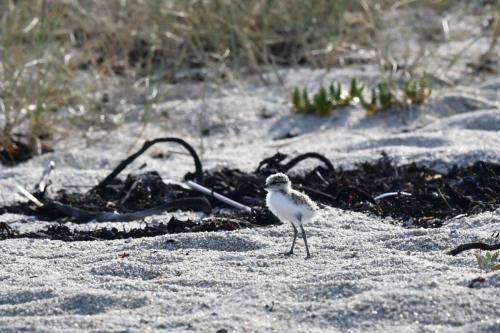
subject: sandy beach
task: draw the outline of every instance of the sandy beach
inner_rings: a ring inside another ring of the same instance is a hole
[[[150,238],[87,242],[68,242],[28,239],[5,240],[0,242],[0,332],[34,331],[41,332],[95,331],[118,332],[174,331],[221,332],[500,332],[500,311],[498,307],[499,274],[480,270],[471,251],[450,257],[445,252],[462,243],[488,240],[494,230],[500,230],[500,210],[452,219],[437,229],[407,229],[392,220],[325,207],[316,221],[306,226],[313,258],[306,261],[303,243],[299,240],[295,255],[286,258],[283,254],[288,248],[292,232],[288,224],[226,232],[185,233]],[[301,82],[312,88],[324,81],[343,80],[359,75],[362,69],[325,72],[318,70],[282,70],[283,87],[267,86],[249,81],[229,85],[203,99],[170,99],[163,104],[177,125],[148,124],[145,129],[133,122],[112,133],[98,133],[83,145],[78,139],[61,142],[55,152],[36,157],[13,168],[0,168],[0,197],[7,203],[25,199],[16,193],[16,184],[28,187],[37,182],[47,162],[52,159],[57,165],[52,177],[51,192],[73,185],[77,191],[94,185],[122,159],[127,156],[127,149],[141,145],[134,134],[143,132],[142,140],[162,136],[181,136],[202,151],[202,159],[206,169],[227,166],[252,172],[260,160],[279,151],[292,154],[314,151],[326,155],[337,168],[354,168],[356,163],[377,160],[383,150],[399,165],[415,162],[442,171],[448,170],[453,164],[466,165],[478,160],[496,162],[500,161],[500,81],[494,79],[478,84],[439,88],[430,102],[404,114],[389,113],[367,118],[359,107],[342,109],[329,119],[295,115],[290,112],[289,96],[279,93]],[[192,168],[190,158],[179,154],[163,160],[154,159],[149,152],[129,167],[131,173],[145,161],[148,169],[157,170],[164,179],[180,180]],[[2,214],[0,220],[20,230],[35,229],[46,223],[24,215]],[[186,217],[186,213],[174,212],[145,218],[148,223],[166,222],[172,216]],[[201,116],[211,134],[201,139],[193,134]],[[315,164],[306,161],[293,171],[299,173]],[[289,132],[297,136],[289,139],[275,140]],[[479,277],[485,279],[471,288],[471,282]]]

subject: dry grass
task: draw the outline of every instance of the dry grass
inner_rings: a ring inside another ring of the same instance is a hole
[[[24,8],[13,7],[9,9],[1,8],[0,54],[2,60],[0,64],[0,106],[3,123],[1,141],[9,140],[15,127],[21,124],[26,126],[31,139],[48,137],[51,133],[51,120],[50,114],[54,113],[63,105],[68,94],[67,85],[70,75],[61,59],[62,55],[59,50],[49,51],[46,42],[48,25],[46,20],[41,21]]]
[[[387,15],[402,8],[424,7],[436,13],[441,13],[450,9],[453,1],[441,0],[409,1],[384,0],[380,1],[362,0],[296,0],[282,1],[260,0],[170,0],[121,0],[99,1],[95,0],[23,1],[5,0],[0,3],[0,116],[1,121],[0,145],[4,145],[11,140],[14,132],[26,133],[30,142],[51,137],[55,120],[69,114],[61,111],[85,107],[90,115],[97,104],[76,77],[83,71],[90,74],[97,83],[109,75],[135,79],[153,77],[175,82],[183,75],[192,78],[203,76],[207,70],[215,74],[216,79],[225,79],[244,74],[260,72],[281,66],[305,65],[323,67],[338,65],[343,54],[353,49],[375,50],[381,67],[394,68],[393,64],[407,61],[404,67],[413,69],[423,56],[408,51],[408,59],[392,53],[394,41],[386,32],[398,17]],[[417,29],[422,40],[436,35],[428,26]],[[408,26],[408,33],[414,33],[414,26]],[[399,34],[406,33],[402,28]]]

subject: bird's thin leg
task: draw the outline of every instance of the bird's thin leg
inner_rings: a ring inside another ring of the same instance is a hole
[[[294,224],[292,223],[291,223],[294,233],[292,244],[291,248],[289,252],[286,252],[286,255],[290,255],[293,254],[294,247],[298,233],[298,231]]]
[[[300,226],[302,235],[305,245],[307,253],[306,259],[309,259],[311,257],[310,254],[307,241],[307,237],[303,227],[301,223]]]

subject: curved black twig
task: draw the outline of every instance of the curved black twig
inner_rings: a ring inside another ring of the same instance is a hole
[[[101,222],[127,222],[141,219],[145,217],[161,213],[167,211],[171,211],[180,209],[185,210],[200,210],[209,213],[212,208],[210,202],[204,197],[195,197],[193,198],[184,198],[172,200],[156,207],[139,211],[127,213],[101,212],[95,212],[73,207],[69,205],[61,203],[57,201],[50,201],[45,204],[45,209],[53,209],[58,211],[67,217],[75,219],[73,222],[77,224],[82,224],[94,220]]]
[[[269,168],[275,169],[281,172],[285,173],[287,172],[300,162],[306,159],[312,158],[317,159],[324,163],[328,170],[332,173],[336,172],[335,171],[334,167],[330,160],[324,156],[318,153],[314,152],[310,152],[298,155],[285,164],[280,164],[288,155],[279,152],[274,155],[261,161],[257,167],[256,172],[259,172],[265,164]]]
[[[261,171],[261,168],[266,165],[269,168],[281,170],[281,162],[285,159],[286,159],[287,155],[279,152],[277,152],[277,153],[270,157],[263,159],[259,164],[255,172],[257,172]]]
[[[123,170],[131,163],[153,145],[158,143],[167,142],[171,142],[176,143],[181,145],[189,152],[192,157],[194,161],[195,167],[195,173],[197,181],[201,183],[203,179],[203,170],[201,161],[197,153],[194,148],[182,139],[174,137],[167,137],[163,138],[158,138],[150,141],[146,141],[140,149],[136,152],[120,162],[120,164],[105,178],[97,185],[94,189],[101,193],[116,177]]]
[[[500,249],[500,244],[492,244],[492,245],[484,243],[478,242],[474,242],[476,243],[471,243],[463,244],[458,246],[452,250],[448,251],[447,254],[450,255],[454,256],[462,252],[467,251],[473,249],[477,249],[491,251]]]
[[[300,162],[306,159],[313,158],[313,159],[317,159],[324,163],[328,170],[332,173],[336,172],[335,171],[334,167],[330,160],[324,156],[318,153],[314,152],[308,152],[310,153],[305,153],[297,156],[291,160],[283,166],[281,171],[285,173],[287,172]]]

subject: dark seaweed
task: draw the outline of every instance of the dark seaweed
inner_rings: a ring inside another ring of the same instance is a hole
[[[320,204],[342,209],[368,213],[380,217],[393,217],[396,222],[417,227],[439,227],[452,217],[463,214],[469,215],[497,209],[500,205],[500,164],[480,161],[465,167],[454,166],[448,173],[440,173],[426,167],[413,164],[397,166],[385,154],[375,163],[362,163],[352,170],[334,169],[327,159],[320,155],[310,153],[295,157],[286,164],[287,155],[277,154],[262,161],[255,172],[246,172],[236,169],[223,169],[203,171],[202,184],[212,190],[253,208],[252,214],[233,211],[224,215],[215,213],[220,208],[230,208],[210,196],[206,196],[214,209],[207,218],[200,221],[183,221],[172,219],[165,227],[154,226],[126,231],[107,231],[99,229],[86,236],[63,228],[41,231],[38,235],[59,240],[58,231],[62,240],[107,239],[154,236],[159,234],[185,232],[232,230],[247,227],[279,223],[265,207],[265,193],[263,185],[267,176],[278,171],[286,171],[305,158],[316,158],[323,164],[303,174],[292,174],[290,177],[296,189],[303,191]],[[94,189],[86,193],[76,193],[63,190],[56,193],[54,200],[78,209],[94,212],[115,212],[126,213],[155,208],[171,200],[201,197],[199,193],[178,185],[164,183],[159,174],[153,171],[136,175],[128,175],[125,180],[117,178],[98,191]],[[40,208],[28,202],[1,207],[0,214],[8,212],[34,216],[45,221],[64,221],[69,218],[49,205]],[[406,192],[412,195],[394,195],[375,201],[376,196],[388,192]],[[17,233],[4,231],[0,234],[1,238],[21,237]],[[185,179],[195,179],[194,173],[187,173]],[[202,208],[185,207],[192,210],[207,210]],[[43,201],[43,194],[34,194]],[[25,237],[37,236],[24,234]]]

